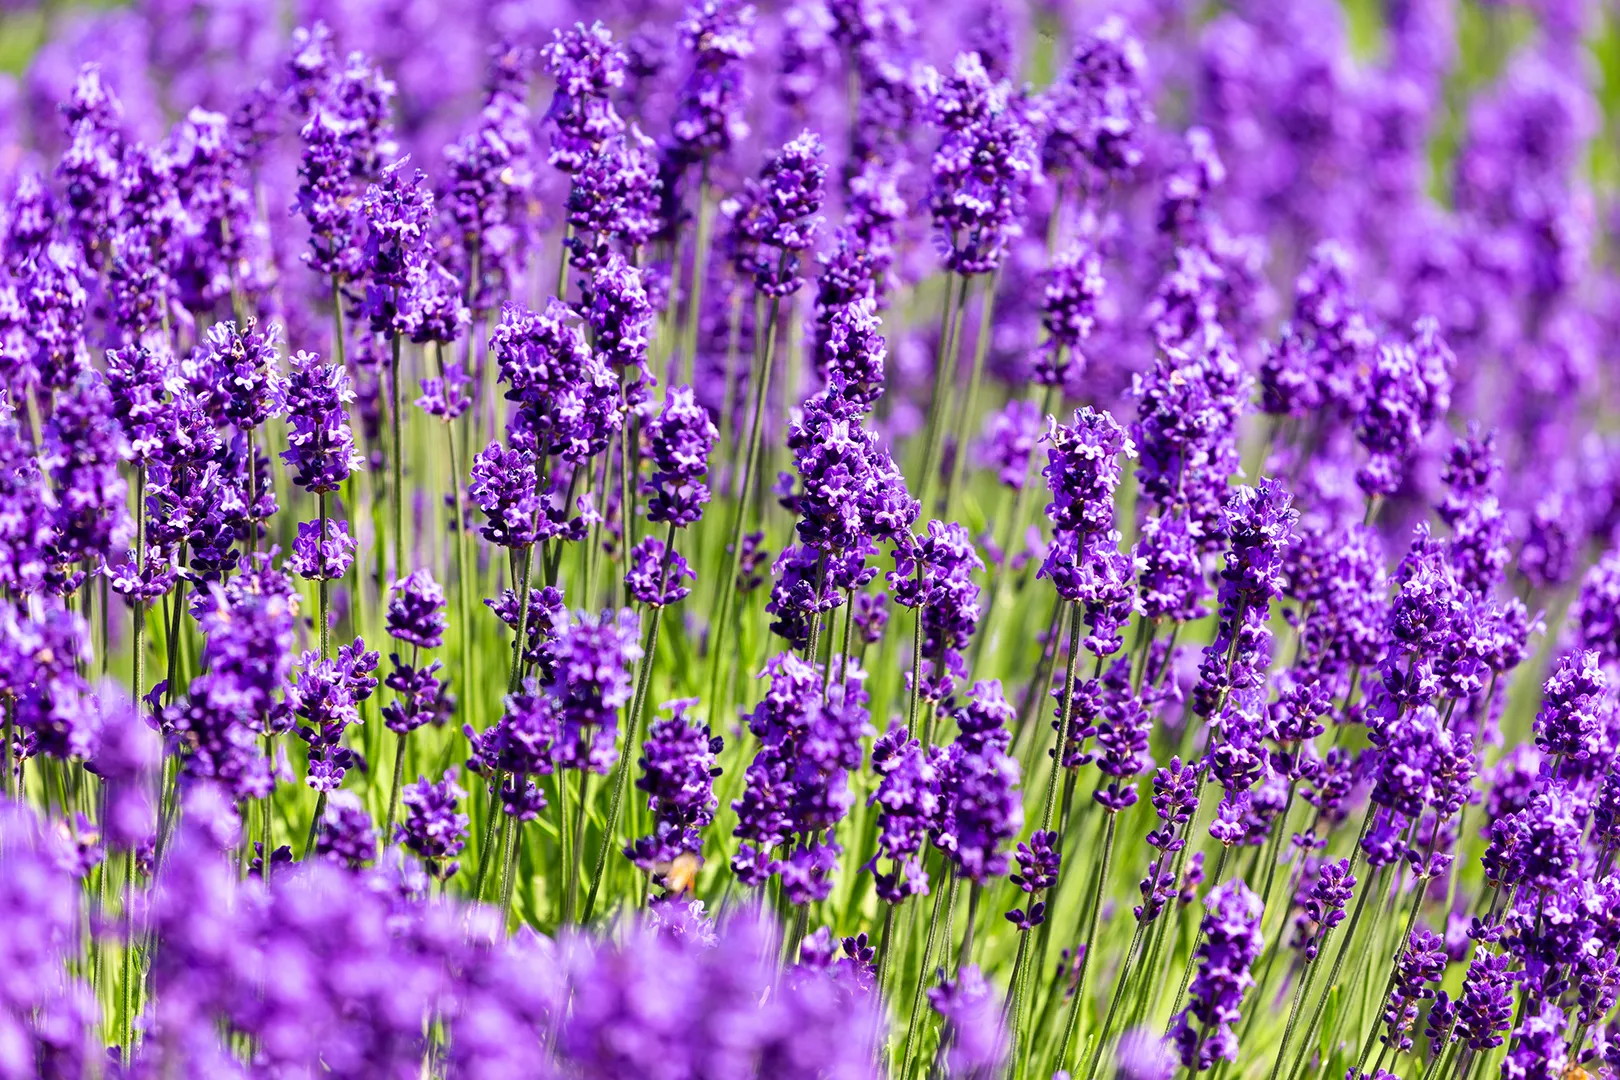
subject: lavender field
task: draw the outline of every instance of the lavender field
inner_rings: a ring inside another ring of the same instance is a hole
[[[475,1080],[1620,1080],[1620,9],[1603,0],[265,0],[11,3],[0,22],[0,1078]]]

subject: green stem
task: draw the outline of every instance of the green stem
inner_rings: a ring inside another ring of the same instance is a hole
[[[1330,996],[1336,984],[1346,956],[1355,938],[1367,900],[1374,890],[1374,881],[1382,876],[1378,874],[1368,874],[1358,891],[1357,901],[1343,936],[1328,977],[1305,1029],[1301,1046],[1288,1073],[1290,1080],[1297,1076],[1304,1063],[1312,1039],[1316,1032]],[[1271,1075],[1272,1080],[1276,1080],[1287,1042],[1289,1032],[1285,1029],[1285,1043],[1279,1048],[1277,1060]]]
[[[475,688],[481,688],[476,667],[479,652],[473,646],[471,599],[475,586],[470,571],[467,530],[465,522],[462,479],[459,460],[459,450],[453,423],[444,423],[455,518],[455,550],[457,577],[457,605],[460,628],[461,671],[459,680],[465,709],[471,711]],[[435,346],[435,352],[440,378],[444,377],[443,347]]]
[[[764,338],[760,346],[761,362],[756,365],[753,412],[743,458],[743,466],[732,518],[729,543],[722,555],[722,572],[716,579],[716,605],[709,642],[710,678],[708,699],[712,718],[716,718],[724,705],[720,698],[722,670],[731,670],[735,661],[735,654],[726,650],[725,639],[732,607],[736,573],[747,510],[754,487],[754,472],[757,462],[768,387],[774,360],[776,327],[780,301],[773,298],[770,303]]]
[[[944,429],[949,420],[951,392],[954,380],[959,332],[971,280],[968,276],[951,274],[946,277],[946,294],[936,358],[932,394],[926,427],[922,471],[918,478],[919,504],[924,517],[932,516],[933,496]],[[957,290],[951,287],[960,281]]]
[[[1095,953],[1097,927],[1113,854],[1116,830],[1117,814],[1110,810],[1107,816],[1104,843],[1085,935],[1078,979],[1058,1051],[1058,1068],[1067,1068],[1070,1049],[1078,1023],[1078,1017],[1085,995],[1087,976]]]
[[[1386,999],[1394,985],[1400,956],[1410,939],[1421,905],[1423,894],[1427,887],[1428,878],[1419,877],[1414,882],[1414,896],[1402,934],[1398,941],[1394,956],[1391,961],[1389,974],[1386,980],[1384,995]],[[1358,1057],[1357,1072],[1363,1070],[1376,1038],[1379,1026],[1376,1017],[1369,1030]]]
[[[508,923],[516,876],[515,864],[517,859],[519,824],[513,815],[504,815],[501,832],[501,875],[500,892],[501,928],[503,933]],[[526,780],[519,776],[514,779],[521,786]],[[564,814],[564,831],[566,834],[566,814]],[[559,781],[559,793],[564,789]],[[559,803],[566,803],[560,796]]]
[[[713,200],[711,196],[708,162],[706,158],[702,165],[699,190],[699,203],[694,255],[694,276],[691,284],[687,315],[681,347],[681,360],[684,372],[683,382],[691,382],[694,376],[696,344],[702,313],[702,300],[710,255],[710,236],[713,218]]]
[[[572,845],[574,856],[567,861],[565,872],[565,881],[563,901],[563,923],[573,923],[575,914],[575,904],[578,890],[580,863],[584,848],[584,824],[588,799],[589,771],[581,768],[577,803],[574,808],[574,816],[572,824]],[[559,782],[559,787],[566,783],[566,776]],[[607,845],[607,837],[603,838],[603,850]]]
[[[328,615],[329,600],[324,551],[327,539],[328,520],[327,503],[327,492],[321,491],[318,495],[317,568],[319,575],[317,582],[317,609],[320,655],[322,660],[328,659],[330,654],[330,635]]]
[[[630,436],[630,426],[635,414],[626,409],[623,415],[619,433],[621,493],[620,503],[622,559],[627,570],[629,566],[630,553],[635,544],[635,485],[633,481],[637,471],[636,464],[632,454],[632,442]],[[622,599],[623,606],[630,606],[628,575],[621,575]]]
[[[384,846],[390,845],[400,800],[405,768],[408,732],[397,732],[396,751],[391,790],[382,837]]]
[[[1270,1080],[1276,1080],[1298,1018],[1298,1014],[1318,965],[1313,961],[1307,965],[1306,974],[1296,991],[1295,997],[1285,1029],[1282,1042],[1277,1049]],[[1368,880],[1361,881],[1356,906],[1344,939],[1336,956],[1333,971],[1329,981],[1329,990],[1337,974],[1370,890],[1370,878],[1376,875],[1368,875]],[[1360,855],[1360,846],[1371,826],[1375,815],[1376,807],[1371,804],[1364,816],[1355,847],[1352,849],[1349,873],[1353,875]],[[1318,946],[1318,957],[1332,931],[1328,929],[1323,931],[1321,941]],[[1321,1007],[1320,1003],[1317,1012],[1310,1025],[1312,1031],[1318,1021]],[[1328,994],[1324,990],[1323,1003]]]
[[[949,886],[936,888],[932,913],[928,922],[920,968],[910,1008],[906,1034],[901,1053],[902,1068],[897,1076],[904,1078],[909,1072],[917,1026],[920,1017],[921,1003],[929,982],[929,972],[943,904],[947,892],[954,892],[955,880],[954,875]]]
[[[396,578],[403,578],[407,573],[404,551],[403,511],[405,499],[403,483],[403,467],[404,447],[402,435],[403,425],[400,388],[402,338],[397,334],[392,337],[390,379],[391,479],[390,488],[392,520],[394,568]]]
[[[1111,1035],[1118,1008],[1122,1000],[1128,983],[1132,965],[1144,937],[1145,924],[1138,921],[1126,955],[1115,981],[1115,986],[1100,1034],[1088,1065],[1085,1080],[1094,1080],[1102,1057]]]
[[[1080,654],[1080,638],[1083,610],[1080,604],[1071,603],[1069,656],[1067,661],[1057,744],[1053,756],[1042,806],[1041,829],[1045,830],[1051,827],[1056,805],[1057,780],[1062,768],[1062,761],[1070,736],[1070,722]]]
[[[954,520],[954,500],[959,488],[968,454],[967,449],[968,428],[976,405],[992,331],[992,321],[1000,276],[999,270],[992,272],[982,297],[980,317],[967,395],[960,404],[953,427],[954,453],[951,470],[947,478],[944,496],[946,520]]]
[[[569,798],[566,772],[560,770],[556,775],[556,786],[558,801],[558,825],[562,864],[564,889],[559,907],[560,921],[569,922],[573,913],[569,887],[572,883],[570,868],[574,862],[573,835],[569,813]],[[503,885],[503,895],[507,887]]]
[[[1182,1001],[1186,993],[1197,958],[1197,951],[1202,943],[1204,935],[1203,923],[1201,919],[1199,928],[1194,937],[1177,994],[1172,1003],[1171,1015],[1173,1016],[1180,1011]],[[1210,886],[1210,892],[1218,887],[1223,881],[1231,850],[1228,845],[1222,844]]]
[[[983,887],[978,881],[972,881],[970,886],[964,933],[956,963],[956,969],[959,973],[962,967],[971,963],[978,909]]]
[[[132,848],[124,853],[125,892],[122,912],[125,932],[121,962],[121,1028],[123,1051],[122,1058],[126,1068],[132,1060],[135,1042],[134,1028],[135,996],[135,944],[134,909],[135,855]]]
[[[478,864],[472,896],[474,902],[482,902],[489,869],[495,847],[497,822],[507,817],[502,812],[500,793],[504,780],[502,772],[498,770],[493,774],[490,790],[489,812],[482,835]]]
[[[655,660],[663,608],[655,605],[651,611],[635,690],[632,701],[627,740],[616,765],[608,816],[594,867],[581,921],[588,924],[594,912],[610,849],[615,846],[617,829],[628,784],[631,755],[638,751],[651,674]],[[675,524],[669,523],[665,540],[667,556],[660,577],[659,592],[663,592],[665,572],[674,554]]]
[[[312,816],[303,851],[303,859],[307,861],[313,852],[328,799],[327,791],[321,791],[318,795],[315,809]],[[265,859],[267,864],[270,852],[265,852]]]

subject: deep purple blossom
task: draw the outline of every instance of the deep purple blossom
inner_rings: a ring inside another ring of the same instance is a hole
[[[872,768],[881,778],[868,803],[877,806],[877,850],[869,867],[873,870],[878,897],[889,903],[896,903],[909,895],[926,894],[929,880],[923,865],[923,847],[940,808],[939,770],[933,757],[924,751],[919,741],[908,736],[903,726],[897,724],[872,744]],[[892,860],[888,874],[875,870],[879,856]]]
[[[457,770],[451,767],[436,784],[425,777],[403,787],[401,795],[404,816],[396,828],[395,840],[427,863],[430,874],[445,881],[455,875],[459,865],[455,859],[465,845],[470,818],[457,809],[467,793],[459,786]]]
[[[1229,881],[1215,888],[1206,900],[1201,942],[1196,953],[1199,963],[1188,992],[1189,1003],[1173,1022],[1171,1035],[1184,1066],[1196,1072],[1207,1071],[1218,1061],[1236,1061],[1237,1039],[1231,1025],[1239,1018],[1242,999],[1255,980],[1249,970],[1265,944],[1260,932],[1262,905],[1259,897],[1240,881]]]
[[[683,855],[695,856],[701,863],[702,841],[701,830],[711,822],[718,805],[713,789],[715,778],[721,774],[716,762],[724,740],[710,734],[708,727],[686,717],[686,711],[695,701],[684,699],[670,703],[671,715],[653,722],[642,750],[636,787],[646,793],[653,818],[653,833],[628,844],[625,854],[646,872],[660,872]]]
[[[436,648],[441,645],[447,624],[445,614],[446,599],[444,592],[429,570],[421,567],[394,583],[386,614],[386,627],[390,636],[419,648]]]
[[[345,409],[354,399],[354,392],[348,376],[339,366],[323,364],[316,355],[301,351],[291,358],[291,374],[278,389],[280,410],[289,417],[289,449],[279,456],[295,470],[294,481],[311,492],[335,491],[362,464]]]
[[[718,433],[706,410],[696,405],[691,386],[681,385],[670,388],[662,411],[648,424],[646,436],[653,469],[644,489],[650,496],[647,512],[650,521],[686,526],[698,520],[711,492],[704,480],[708,470],[709,456],[718,437]]]
[[[636,618],[629,609],[597,615],[583,614],[558,619],[552,652],[556,673],[546,689],[556,708],[558,729],[554,757],[557,768],[587,770],[605,775],[617,759],[618,713],[631,699],[633,665],[642,655]]]
[[[1010,84],[993,82],[979,53],[959,53],[949,73],[934,73],[928,101],[941,137],[931,159],[930,207],[948,269],[967,276],[989,273],[1002,264],[1009,243],[1022,233],[1021,219],[1028,193],[1040,176],[1039,157],[1031,125],[1024,114],[1024,103],[1015,99]]]
[[[695,580],[696,575],[683,556],[671,549],[656,537],[648,536],[639,541],[629,554],[630,562],[625,579],[631,597],[639,603],[652,607],[665,607],[688,596],[692,587],[686,583]]]
[[[343,578],[353,563],[358,543],[350,534],[346,522],[329,518],[324,522],[326,530],[324,538],[320,536],[322,521],[300,522],[292,553],[287,562],[288,569],[307,580],[335,580]]]

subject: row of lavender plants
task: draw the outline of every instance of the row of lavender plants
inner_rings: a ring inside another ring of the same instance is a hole
[[[1620,14],[1576,1],[1493,2],[867,0],[366,3],[140,0],[127,8],[0,11],[0,34],[28,46],[23,75],[0,77],[0,774],[0,1077],[705,1078],[1455,1080],[1620,1077],[1620,870],[1620,452],[1610,360],[1620,329],[1614,134],[1620,121]]]

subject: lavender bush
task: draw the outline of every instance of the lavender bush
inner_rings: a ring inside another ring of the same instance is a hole
[[[865,0],[266,4],[0,5],[0,259],[0,1078],[199,1077],[1074,1080],[1620,1080],[1620,386],[1607,365],[1620,334],[1620,13],[1580,0],[1225,1]]]

